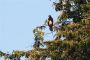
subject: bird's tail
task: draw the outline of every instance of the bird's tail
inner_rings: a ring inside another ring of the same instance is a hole
[[[53,31],[53,27],[49,27],[50,31]]]

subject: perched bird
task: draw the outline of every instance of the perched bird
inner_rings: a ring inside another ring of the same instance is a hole
[[[48,24],[50,31],[53,31],[53,19],[50,14],[48,17]]]

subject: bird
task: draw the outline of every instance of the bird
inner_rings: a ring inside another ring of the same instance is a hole
[[[52,31],[53,31],[53,19],[51,15],[48,15],[48,22],[49,30]]]

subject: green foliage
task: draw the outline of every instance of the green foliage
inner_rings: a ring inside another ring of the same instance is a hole
[[[38,48],[41,44],[43,47],[43,43],[42,45],[44,38],[43,40],[44,33],[45,32],[43,32],[41,27],[37,27],[37,28],[33,30],[35,43],[34,46],[36,48]]]
[[[63,10],[61,16],[60,14],[60,19],[57,20],[54,25],[56,24],[60,24],[64,21],[63,20],[71,18],[73,18],[73,20],[74,22],[66,24],[65,23],[59,28],[58,28],[54,26],[53,27],[54,31],[52,32],[55,32],[55,36],[54,34],[55,38],[59,37],[57,38],[59,39],[53,39],[52,41],[47,41],[43,42],[44,38],[45,31],[44,33],[43,30],[44,29],[46,28],[44,27],[47,25],[47,20],[46,20],[44,25],[45,25],[45,26],[41,26],[36,27],[33,31],[35,43],[34,44],[34,48],[32,50],[28,51],[21,51],[17,50],[12,52],[12,54],[2,53],[4,52],[0,51],[0,57],[3,57],[4,55],[5,59],[13,59],[18,57],[19,58],[23,56],[24,56],[30,60],[40,60],[42,56],[43,57],[51,57],[52,60],[59,60],[57,59],[64,60],[90,60],[90,1],[88,0],[82,0],[86,2],[81,2],[81,0],[71,0],[64,2],[67,4],[62,4],[64,3],[63,0],[60,0],[63,2],[55,3],[55,9],[56,11],[60,11]],[[71,6],[70,1],[73,1],[74,2],[77,9],[76,9],[73,11],[71,11],[69,10]],[[44,45],[42,46],[46,45],[46,48],[40,48],[41,45]],[[60,39],[63,36],[67,38],[63,40]],[[41,59],[44,60],[46,59]]]

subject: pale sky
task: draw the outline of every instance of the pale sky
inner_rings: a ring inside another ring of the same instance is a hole
[[[57,18],[57,14],[55,10],[54,11],[54,7],[52,7],[52,0],[51,1],[49,0],[0,0],[0,50],[6,52],[10,52],[14,50],[29,50],[31,49],[34,42],[32,30],[37,26],[42,25],[44,20],[46,20],[49,14],[51,14],[54,18],[55,20]]]

